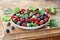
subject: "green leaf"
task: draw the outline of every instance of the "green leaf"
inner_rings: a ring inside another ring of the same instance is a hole
[[[20,9],[21,8],[17,7],[14,9],[14,13],[16,13],[20,11]]]
[[[31,12],[34,12],[35,11],[35,7],[31,6],[29,7],[31,10]]]
[[[9,21],[10,19],[10,17],[8,16],[3,16],[2,21]]]
[[[8,8],[7,10],[4,10],[4,13],[7,14],[11,14],[12,13],[12,9]]]

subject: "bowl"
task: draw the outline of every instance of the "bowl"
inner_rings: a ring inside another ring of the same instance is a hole
[[[39,26],[33,27],[35,26],[31,27],[28,27],[20,26],[11,21],[11,23],[20,28],[25,29],[31,30],[41,28],[44,26],[45,26],[49,23],[50,19],[49,18],[48,22],[47,22],[44,24]]]

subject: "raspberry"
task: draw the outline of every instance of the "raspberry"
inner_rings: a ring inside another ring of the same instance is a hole
[[[22,26],[26,27],[26,23],[22,23]]]
[[[44,22],[47,22],[48,20],[48,18],[46,18],[45,17]]]

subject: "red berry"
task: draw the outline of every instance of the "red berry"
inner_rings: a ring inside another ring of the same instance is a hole
[[[39,18],[35,18],[35,21],[39,21],[40,19]]]
[[[21,11],[20,14],[24,14],[24,11]]]
[[[26,18],[26,22],[31,22],[31,20]]]
[[[48,13],[49,13],[49,10],[47,9],[44,10]]]
[[[48,16],[48,20],[50,17],[51,16]]]
[[[35,18],[32,18],[31,21],[34,22],[35,20]]]
[[[45,17],[44,22],[47,22],[48,20],[48,18],[46,18]]]
[[[35,21],[36,24],[38,24],[38,21]]]
[[[39,24],[42,25],[43,25],[43,21],[40,21]]]
[[[17,16],[14,17],[17,19],[19,19],[19,17]]]
[[[26,23],[22,23],[22,26],[26,27]]]
[[[27,9],[27,11],[29,14],[31,10],[29,9]]]
[[[13,21],[13,18],[15,18],[14,14],[13,16],[12,14],[11,18]]]
[[[25,11],[25,9],[21,9],[21,11]]]
[[[20,21],[23,22],[24,22],[25,19],[24,18],[20,18]]]
[[[35,16],[38,12],[36,11],[34,12]]]
[[[37,12],[36,16],[40,16]]]

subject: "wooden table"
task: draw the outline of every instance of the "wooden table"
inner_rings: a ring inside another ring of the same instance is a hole
[[[35,33],[37,32],[31,33],[29,33],[25,34],[27,33],[23,34],[19,34],[19,32],[16,36],[16,34],[8,35],[6,34],[4,37],[4,33],[1,21],[0,22],[0,40],[11,40],[15,39],[16,40],[20,40],[18,39],[23,40],[29,40],[34,39],[38,40],[36,39],[44,40],[45,39],[46,40],[55,40],[60,38],[60,28],[52,29],[43,31],[43,30],[39,32]],[[19,6],[22,7],[23,8],[28,6],[26,5],[31,6],[39,6],[40,7],[45,6],[43,7],[49,6],[53,6],[53,5],[57,8],[58,11],[58,13],[54,16],[56,16],[60,17],[60,13],[59,15],[60,12],[60,9],[58,9],[59,8],[59,4],[60,2],[56,1],[58,2],[53,1],[49,1],[49,2],[42,0],[36,0],[38,1],[34,0],[36,1],[32,0],[26,0],[22,1],[22,0],[21,1],[17,0],[19,1],[16,1],[12,0],[14,1],[8,0],[9,1],[5,0],[1,0],[0,3],[0,9],[3,10],[5,8],[17,6],[15,7]],[[3,15],[1,14],[0,14],[1,17]],[[14,3],[11,3],[12,2]],[[20,4],[21,5],[19,5],[19,4]],[[16,37],[17,36],[19,37]],[[13,39],[12,38],[13,36]],[[7,39],[7,38],[8,38],[9,39]],[[56,39],[54,39],[54,38],[55,38]],[[43,39],[42,39],[42,38],[43,38]]]

